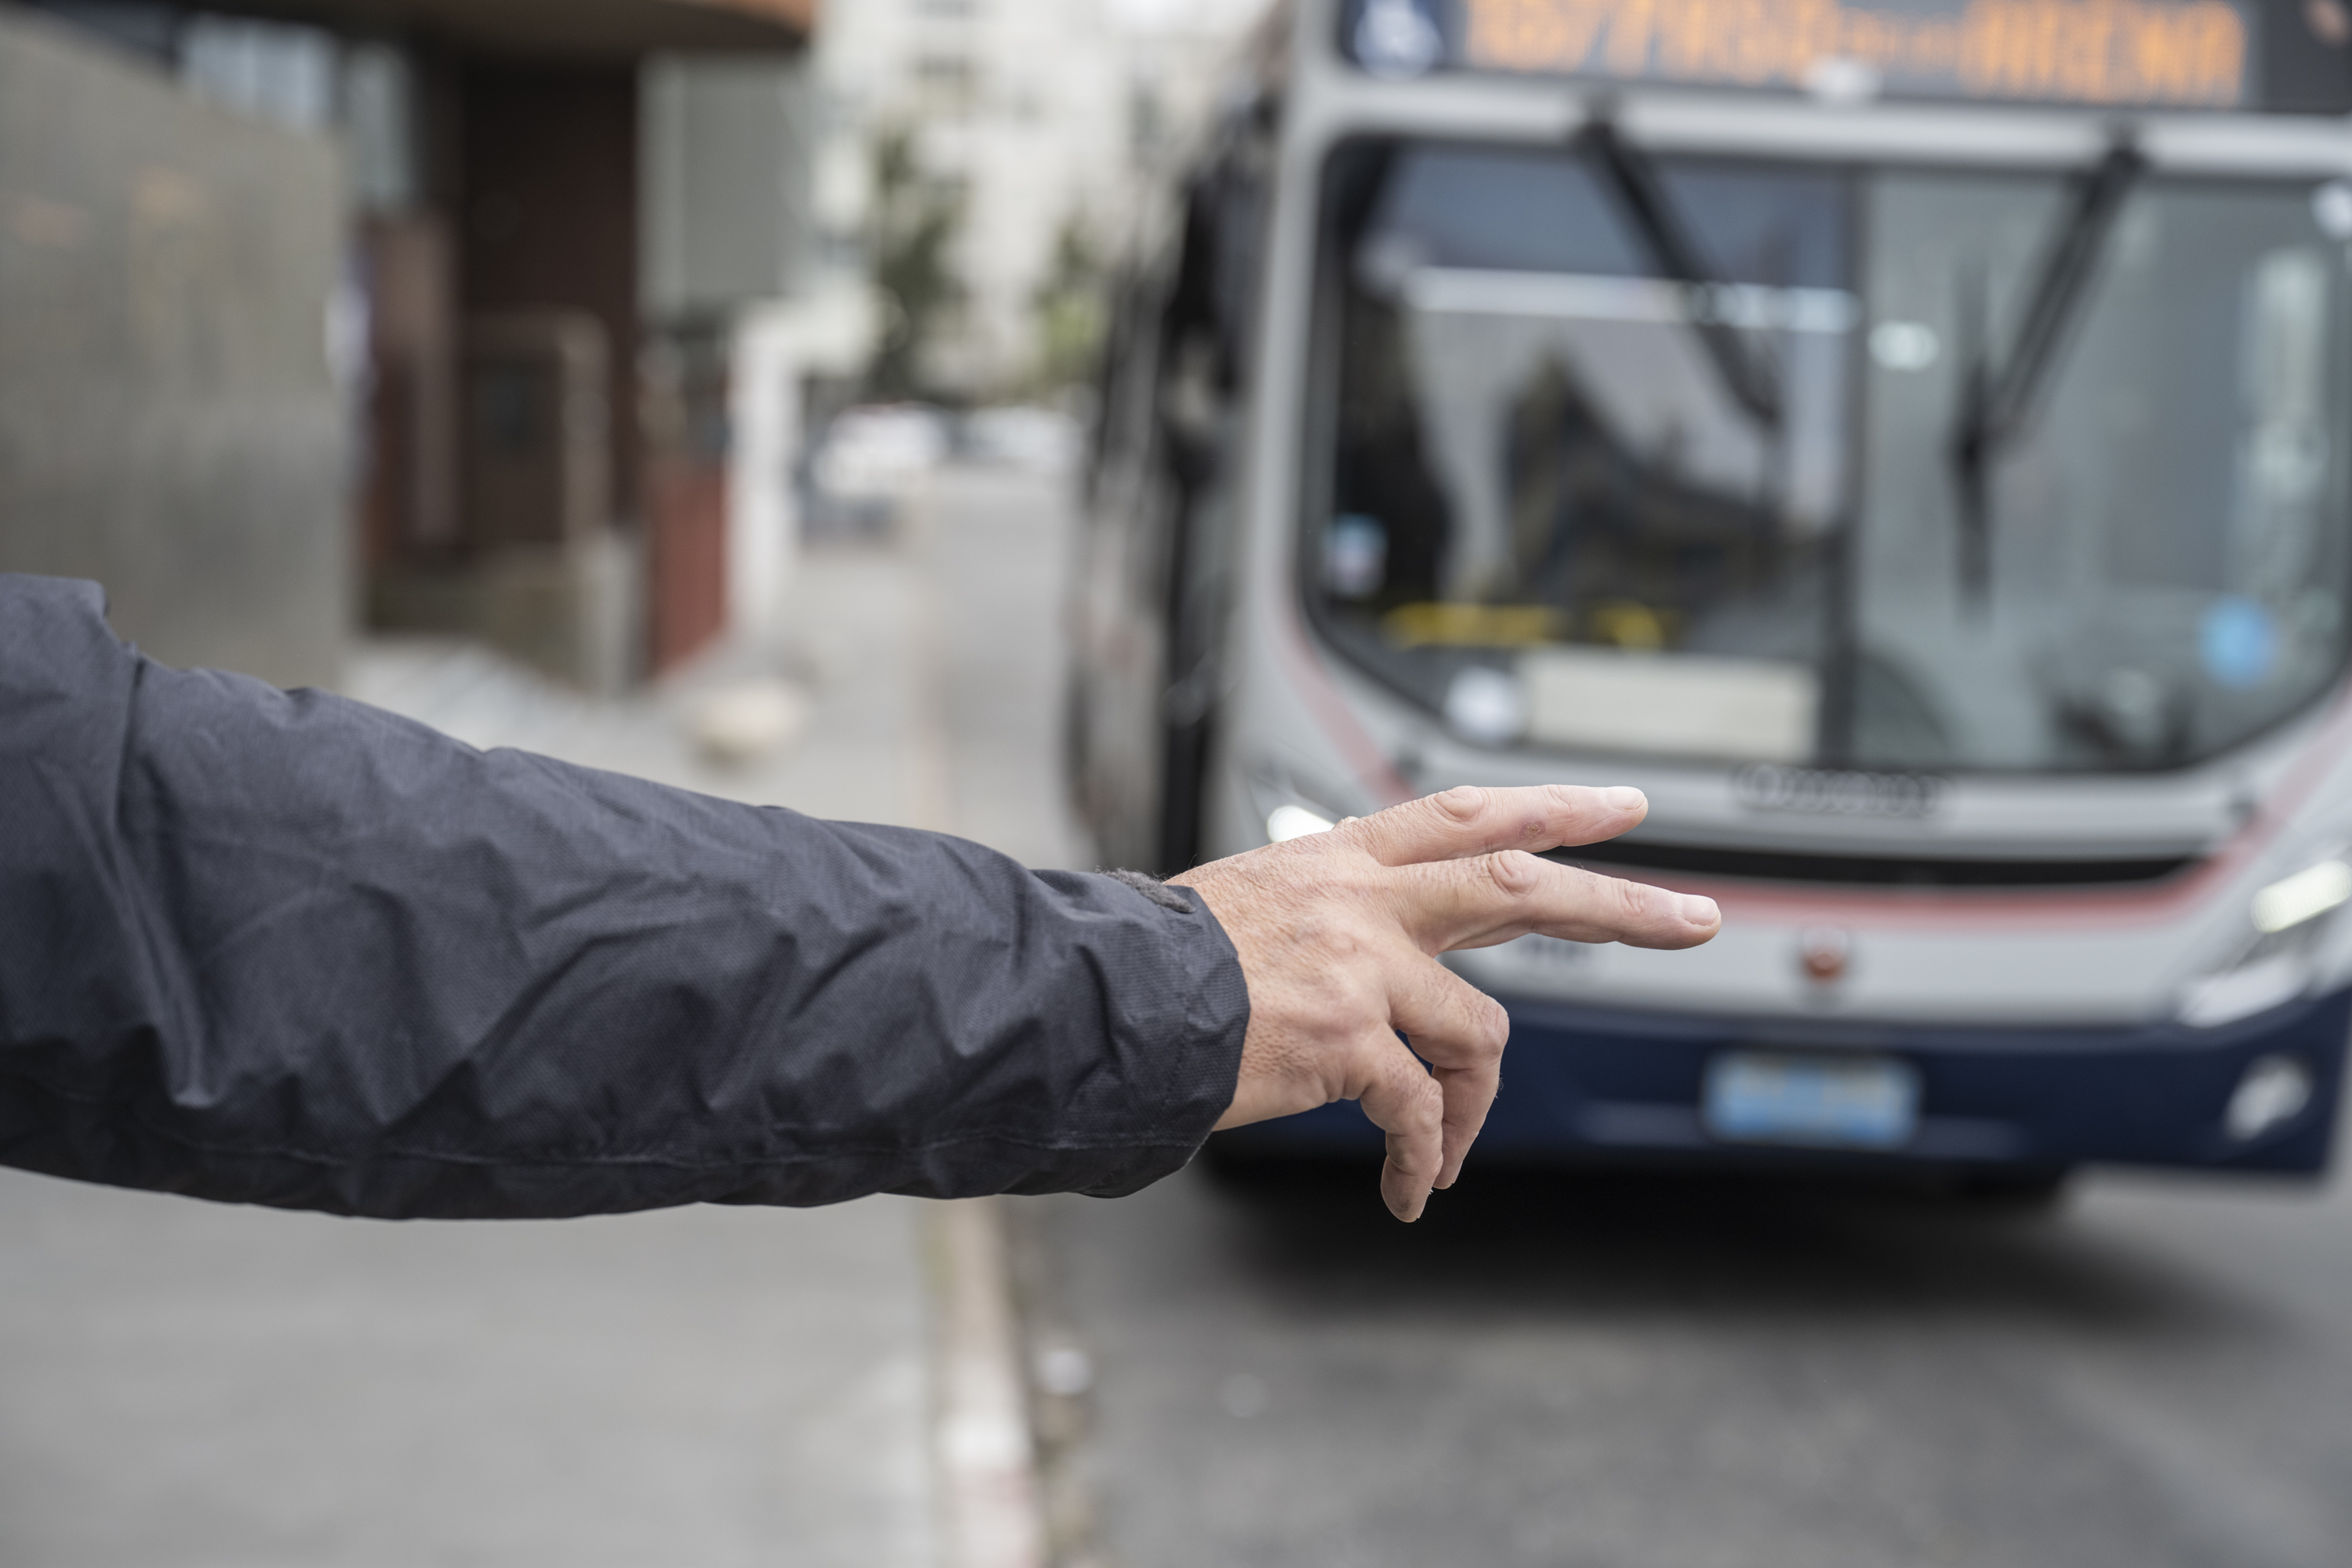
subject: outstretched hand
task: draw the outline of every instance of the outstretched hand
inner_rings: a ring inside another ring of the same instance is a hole
[[[1531,932],[1569,940],[1676,950],[1707,942],[1721,925],[1715,902],[1556,864],[1533,852],[1612,838],[1642,822],[1648,805],[1638,790],[1558,786],[1488,789],[1461,786],[1318,833],[1203,865],[1170,880],[1196,889],[1235,944],[1252,1006],[1234,1100],[1217,1125],[1222,1130],[1353,1099],[1388,1136],[1382,1195],[1400,1220],[1418,1219],[1433,1189],[1452,1185],[1492,1103],[1509,1025],[1504,1008],[1436,962],[1438,952],[1497,944]]]

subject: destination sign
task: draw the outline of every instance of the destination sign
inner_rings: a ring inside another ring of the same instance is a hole
[[[1345,0],[1340,17],[1346,51],[1370,75],[1403,79],[1450,68],[1616,80],[1804,91],[1832,100],[1886,97],[2090,106],[2342,115],[2352,110],[2352,0]]]
[[[2248,103],[2252,45],[2247,16],[2225,0],[1968,0],[1962,5],[1854,5],[1837,0],[1460,0],[1458,63],[1481,68],[1675,82],[2125,106],[2232,108]]]

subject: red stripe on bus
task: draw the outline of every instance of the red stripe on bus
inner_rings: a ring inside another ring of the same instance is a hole
[[[1301,679],[1297,684],[1328,736],[1358,770],[1358,784],[1384,804],[1394,805],[1415,799],[1419,793],[1404,780],[1358,717],[1309,643],[1297,616],[1276,616],[1285,635],[1280,640]]]
[[[2064,929],[2094,924],[2151,925],[2178,918],[2197,906],[2273,841],[2343,754],[2352,727],[2352,685],[2338,693],[2334,710],[2290,766],[2287,774],[2235,834],[2194,869],[2174,881],[2143,890],[2053,890],[2030,892],[1951,889],[1826,890],[1782,885],[1764,889],[1747,881],[1694,877],[1643,877],[1672,890],[1701,893],[1717,900],[1729,918],[1738,914],[1803,923],[1866,922],[1880,926],[1969,928],[1995,923]]]

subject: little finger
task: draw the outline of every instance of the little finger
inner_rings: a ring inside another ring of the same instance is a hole
[[[1509,1031],[1508,1016],[1503,1006],[1431,959],[1415,954],[1392,971],[1390,996],[1392,1018],[1408,1037],[1413,1052],[1429,1063],[1441,1091],[1443,1163],[1433,1185],[1442,1190],[1454,1184],[1468,1151],[1484,1124],[1499,1085],[1499,1067]]]
[[[1398,1218],[1410,1224],[1421,1215],[1429,1194],[1444,1167],[1443,1102],[1441,1088],[1414,1056],[1391,1033],[1381,1031],[1379,1041],[1366,1041],[1365,1081],[1358,1100],[1366,1116],[1385,1132],[1387,1151],[1381,1183],[1384,1201]]]

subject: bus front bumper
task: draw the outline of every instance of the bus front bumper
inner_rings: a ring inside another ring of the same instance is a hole
[[[1701,1018],[1506,1000],[1514,1020],[1500,1093],[1478,1143],[1481,1152],[1541,1156],[1633,1157],[1663,1163],[2053,1170],[2086,1163],[2306,1173],[2325,1171],[2330,1158],[2352,992],[2291,1005],[2226,1027],[2046,1028],[1872,1026],[1826,1020]],[[1727,1136],[1711,1072],[1731,1060],[1891,1064],[1915,1096],[1901,1139],[1856,1147],[1812,1133],[1797,1138]],[[1351,1101],[1219,1136],[1221,1149],[1244,1158],[1378,1149],[1381,1137]]]

